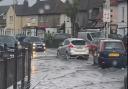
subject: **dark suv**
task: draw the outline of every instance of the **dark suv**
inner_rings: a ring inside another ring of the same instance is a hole
[[[42,39],[36,36],[32,36],[30,37],[25,37],[23,41],[21,43],[22,46],[26,48],[30,47],[31,45],[31,50],[34,51],[45,51],[46,50],[45,43],[41,40]]]

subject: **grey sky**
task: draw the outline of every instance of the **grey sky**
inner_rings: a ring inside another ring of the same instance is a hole
[[[13,3],[13,0],[4,0],[0,2],[0,5],[9,5]],[[29,2],[30,7],[32,5],[37,1],[35,0],[28,0]],[[18,2],[18,3],[22,4],[24,0],[17,0]],[[61,0],[64,1],[66,0]]]
[[[9,5],[13,3],[13,0],[4,0],[0,2],[0,5]],[[28,0],[30,5],[34,4],[36,1],[37,0]],[[23,3],[24,0],[17,0],[19,4],[20,2],[20,4]]]

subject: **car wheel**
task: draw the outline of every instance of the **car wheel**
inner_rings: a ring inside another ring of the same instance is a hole
[[[98,58],[98,63],[101,68],[104,69],[106,68],[106,65],[101,63],[103,62],[99,59]]]
[[[67,52],[65,58],[67,60],[71,59],[70,58],[70,56]]]
[[[61,52],[57,51],[57,56],[55,57],[59,58],[60,57],[60,53]]]

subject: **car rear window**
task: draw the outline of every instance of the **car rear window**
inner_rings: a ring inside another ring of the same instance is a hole
[[[73,45],[85,45],[86,42],[83,40],[75,40],[71,42]]]
[[[124,50],[124,46],[123,46],[122,42],[106,42],[104,46],[104,48],[109,50],[110,49],[119,49]]]

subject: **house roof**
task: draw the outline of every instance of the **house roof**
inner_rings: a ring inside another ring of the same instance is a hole
[[[58,0],[46,0],[42,1],[38,0],[37,1],[33,6],[29,7],[24,4],[20,5],[15,5],[15,11],[17,16],[28,16],[32,15],[47,14],[59,14],[64,13],[65,7],[65,5],[62,1]],[[14,5],[11,6],[14,8]]]
[[[15,5],[15,10],[17,16],[24,16],[29,15],[29,11],[30,7],[26,6],[23,5],[25,4],[21,5]],[[12,6],[13,7],[14,9],[14,6]]]
[[[0,16],[6,14],[10,6],[0,6]]]
[[[62,1],[58,0],[46,0],[42,1],[37,1],[30,9],[30,14],[34,15],[41,14],[57,14],[64,13],[65,7],[65,5]]]

